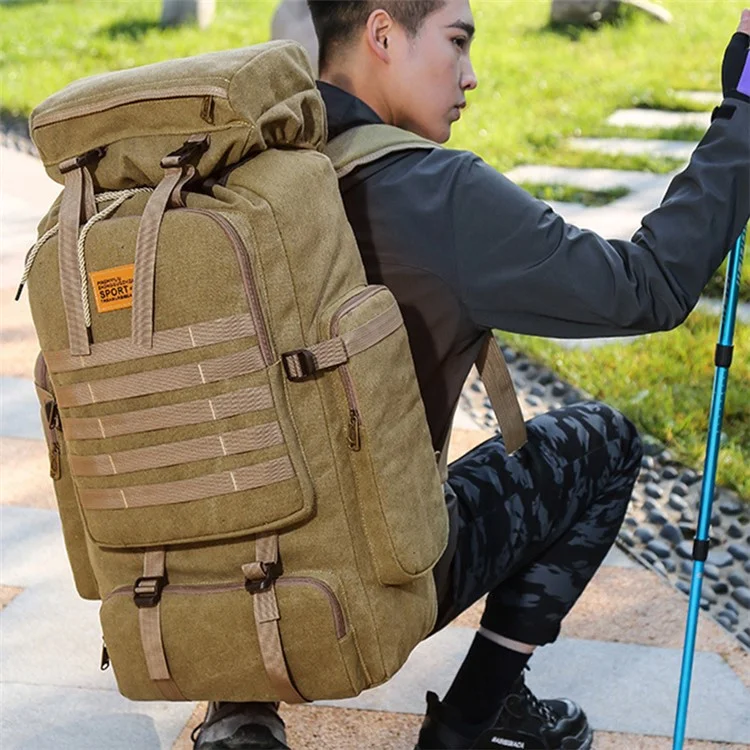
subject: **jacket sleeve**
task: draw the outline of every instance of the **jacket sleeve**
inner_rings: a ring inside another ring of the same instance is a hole
[[[643,218],[641,226],[630,241],[607,240],[592,232],[568,224],[546,204],[535,199],[476,157],[468,157],[456,177],[453,201],[453,233],[461,297],[476,325],[529,334],[569,338],[636,334],[669,329],[681,324],[696,304],[702,290],[740,234],[750,215],[750,104],[727,98],[685,169],[673,179],[660,206]]]

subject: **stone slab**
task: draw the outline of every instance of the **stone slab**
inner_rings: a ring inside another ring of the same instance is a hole
[[[4,288],[18,285],[26,253],[36,239],[38,223],[63,188],[48,177],[40,161],[34,157],[11,148],[0,146],[0,286]]]
[[[534,656],[532,669],[527,676],[529,687],[540,696],[567,696],[583,704],[593,728],[606,731],[670,736],[673,729],[681,656],[681,650],[636,645],[560,638],[554,647],[540,649]],[[425,690],[434,690],[442,695],[449,685],[474,635],[474,629],[451,627],[443,630],[417,647],[402,670],[388,683],[347,701],[323,702],[316,705],[336,705],[342,707],[418,714],[423,712]],[[722,742],[750,742],[750,692],[718,654],[699,652],[695,657],[687,737]]]
[[[19,302],[15,301],[15,288],[0,288],[0,376],[10,376],[32,379],[34,365],[39,349],[36,333],[34,329],[28,302],[28,298],[25,293]]]
[[[583,188],[590,190],[606,190],[622,187],[634,191],[643,190],[663,181],[663,177],[652,173],[625,170],[590,168],[577,168],[537,165],[526,165],[515,168],[505,175],[515,183],[552,184],[559,184]]]
[[[4,682],[2,686],[2,750],[167,750],[172,746],[192,712],[193,703],[133,703],[114,692],[69,687],[62,688]]]
[[[54,491],[53,481],[50,477],[50,465],[48,449],[43,441],[0,437],[0,504],[56,510],[57,506]]]
[[[566,141],[569,147],[576,150],[589,151],[613,155],[620,154],[637,156],[642,155],[654,157],[663,157],[688,161],[697,144],[693,142],[656,139],[617,138],[573,138]]]
[[[719,105],[723,99],[723,92],[701,91],[675,91],[674,94],[677,98],[690,101],[695,103],[709,105]]]
[[[609,126],[621,127],[661,128],[665,129],[685,127],[694,127],[707,130],[710,125],[711,112],[679,112],[648,109],[623,109],[615,112],[606,121]]]
[[[0,377],[0,436],[27,439],[45,440],[39,414],[39,404],[33,382],[27,379],[12,377]]]

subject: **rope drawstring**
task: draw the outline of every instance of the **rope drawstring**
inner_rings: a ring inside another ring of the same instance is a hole
[[[138,187],[119,191],[108,191],[95,196],[96,204],[113,201],[113,203],[92,216],[82,228],[77,242],[79,270],[81,281],[81,293],[87,327],[91,324],[90,304],[88,297],[88,286],[86,275],[84,248],[85,239],[92,226],[99,221],[107,218],[128,199],[136,194],[153,192],[153,188],[147,187]],[[59,222],[44,234],[31,248],[27,254],[25,261],[24,269],[16,295],[15,300],[19,300],[37,255],[43,245],[59,231]]]

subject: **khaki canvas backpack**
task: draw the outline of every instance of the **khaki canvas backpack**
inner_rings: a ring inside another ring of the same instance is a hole
[[[326,146],[326,116],[304,52],[296,43],[277,42],[246,49],[204,55],[81,80],[46,100],[31,116],[32,135],[49,175],[65,188],[43,222],[24,275],[41,348],[36,377],[66,545],[79,594],[100,600],[106,664],[111,660],[121,693],[137,700],[300,701],[349,697],[389,679],[434,626],[437,602],[431,570],[445,549],[448,527],[441,484],[400,310],[387,288],[368,284],[338,190],[337,176],[398,148],[436,147],[386,125],[345,134]],[[524,441],[512,388],[497,349],[487,346],[481,363],[503,372],[510,447]]]

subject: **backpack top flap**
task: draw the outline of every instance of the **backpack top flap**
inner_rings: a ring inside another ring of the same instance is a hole
[[[31,113],[30,132],[50,177],[60,183],[64,181],[58,166],[61,162],[105,146],[106,154],[90,168],[97,189],[117,190],[140,185],[155,186],[163,176],[160,159],[182,146],[190,134],[210,134],[210,147],[201,157],[196,169],[201,177],[240,161],[249,154],[277,146],[322,149],[328,135],[324,105],[317,89],[307,54],[299,44],[289,41],[278,41],[247,48],[204,54],[81,79],[46,99]]]

